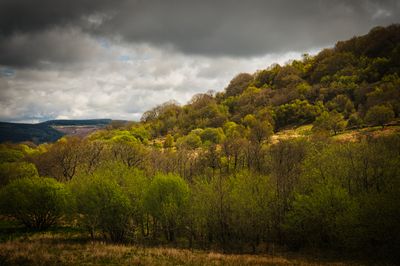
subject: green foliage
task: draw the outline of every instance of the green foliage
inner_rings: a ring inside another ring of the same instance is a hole
[[[357,246],[369,251],[378,253],[379,254],[391,254],[397,256],[397,251],[400,247],[400,233],[399,222],[400,216],[398,211],[400,207],[398,196],[399,190],[397,185],[392,191],[385,193],[370,193],[362,195],[359,200],[361,205],[359,219],[359,224],[353,240]]]
[[[302,124],[308,122],[313,122],[316,117],[321,113],[322,109],[319,105],[312,105],[306,100],[296,100],[291,103],[285,104],[277,107],[275,111],[276,115],[276,124],[278,127],[282,127],[286,125],[297,123],[298,124]]]
[[[100,179],[105,179],[110,180],[117,183],[119,187],[123,190],[124,194],[129,198],[130,202],[131,210],[131,214],[136,226],[140,226],[143,221],[143,216],[145,215],[144,204],[144,197],[150,182],[150,181],[146,176],[144,172],[136,168],[132,168],[120,162],[111,162],[104,164],[96,170],[92,175]]]
[[[131,203],[128,197],[115,180],[111,180],[107,178],[103,178],[98,176],[87,176],[74,179],[71,185],[71,189],[75,198],[75,209],[81,224],[87,229],[88,229],[92,237],[94,237],[95,230],[99,229],[108,234],[109,239],[114,242],[119,242],[123,240],[129,228],[129,224],[131,215]]]
[[[252,75],[246,73],[243,73],[239,74],[230,81],[230,83],[226,89],[226,96],[232,96],[237,95],[241,93],[248,87],[250,83],[253,79]]]
[[[314,123],[313,130],[318,131],[324,130],[329,131],[333,131],[334,135],[346,128],[346,124],[347,125],[345,120],[344,119],[342,114],[337,112],[335,109],[334,111],[327,113],[329,112],[324,112],[316,119]]]
[[[195,149],[200,147],[202,144],[201,137],[194,133],[191,133],[187,135],[182,137],[177,140],[177,146],[179,146],[183,148]]]
[[[34,164],[25,162],[6,162],[4,163],[0,163],[0,186],[2,186],[8,183],[13,180],[23,178],[38,177],[39,175],[36,167]]]
[[[358,128],[362,126],[363,125],[363,121],[361,117],[356,113],[355,113],[351,115],[350,116],[348,120],[348,127],[350,128],[354,127],[352,128]]]
[[[267,140],[271,137],[273,133],[273,129],[270,123],[266,121],[256,121],[250,128],[250,134],[249,139],[254,142],[259,144]]]
[[[342,113],[347,117],[352,113],[355,111],[353,102],[345,95],[341,94],[339,95],[338,95],[332,100],[328,102],[327,103],[326,105],[329,110],[334,110],[340,113]]]
[[[272,225],[271,220],[272,220],[273,190],[272,184],[268,176],[259,175],[249,172],[241,172],[230,180],[232,188],[230,193],[232,224],[232,228],[239,241],[246,243],[252,243],[254,250],[262,238],[270,238],[270,230]]]
[[[393,110],[390,106],[380,105],[378,106],[374,106],[368,110],[368,111],[365,118],[366,121],[374,125],[378,125],[382,126],[383,129],[385,125],[385,124],[391,121],[394,117],[395,116]]]
[[[333,181],[329,180],[324,180],[316,184],[311,189],[311,193],[307,194],[297,194],[292,204],[292,208],[287,214],[285,227],[289,243],[295,247],[299,247],[303,245],[318,247],[331,247],[341,245],[346,238],[346,233],[355,229],[355,224],[354,218],[357,214],[357,206],[354,200],[349,195],[347,191]]]
[[[166,239],[174,242],[176,231],[182,223],[185,215],[189,196],[189,188],[185,181],[179,176],[171,174],[165,175],[161,174],[157,174],[152,181],[145,196],[145,206],[148,212],[154,217],[161,222],[163,228],[166,235]]]
[[[225,136],[223,130],[220,128],[205,128],[200,135],[201,139],[203,143],[207,142],[216,144],[221,143]]]
[[[14,180],[0,190],[0,208],[2,213],[8,215],[12,216],[29,228],[41,230],[46,229],[55,224],[64,213],[69,199],[67,191],[64,186],[64,185],[51,178],[34,177],[30,178],[23,178]]]
[[[150,139],[150,134],[148,130],[142,125],[140,126],[135,126],[130,129],[130,132],[134,137],[142,142],[144,142]]]
[[[20,151],[12,148],[10,148],[5,145],[1,145],[0,148],[0,163],[9,162],[15,162],[21,160],[24,156],[23,152]]]
[[[172,135],[168,134],[165,139],[164,144],[164,148],[169,148],[173,147],[174,143],[174,139]]]

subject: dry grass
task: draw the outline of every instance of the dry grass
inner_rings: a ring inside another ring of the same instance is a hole
[[[102,242],[86,242],[81,239],[79,233],[38,233],[32,235],[20,237],[6,242],[0,243],[0,265],[110,265],[323,265],[358,265],[355,263],[349,263],[310,259],[297,255],[281,255],[277,256],[265,255],[237,255],[200,251],[192,251],[184,249],[166,248],[161,247],[151,248],[132,245],[121,245],[109,244]]]
[[[311,135],[312,133],[312,125],[310,124],[308,125],[304,125],[287,129],[282,130],[278,132],[271,137],[271,141],[272,143],[276,143],[282,140],[286,140],[296,138],[303,137],[307,137]]]
[[[331,136],[333,140],[344,142],[353,142],[357,141],[362,137],[367,135],[374,138],[379,137],[388,136],[400,132],[400,126],[396,124],[393,124],[382,129],[381,127],[367,127],[360,129],[344,130],[346,131],[341,132],[334,136]],[[296,127],[289,129],[285,129],[278,132],[271,137],[271,141],[273,144],[278,142],[282,140],[285,140],[302,137],[308,137],[312,136],[312,125],[304,125],[302,126]]]
[[[395,126],[386,127],[383,129],[380,127],[369,127],[357,130],[348,130],[341,133],[333,137],[334,140],[345,142],[353,142],[358,141],[361,137],[365,136],[369,136],[373,138],[389,136],[400,132],[400,126],[395,125]]]

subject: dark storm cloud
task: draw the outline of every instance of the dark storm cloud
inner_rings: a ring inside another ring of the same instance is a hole
[[[88,61],[100,55],[102,52],[101,44],[87,34],[84,34],[81,30],[74,28],[56,28],[48,29],[35,33],[30,32],[14,34],[8,38],[0,39],[0,64],[16,67],[54,67],[53,63],[64,64],[69,64],[77,62]]]
[[[399,11],[399,1],[393,0],[386,1],[360,0],[347,1],[343,0],[336,1],[320,0],[295,1],[283,0],[264,1],[260,0],[246,1],[173,1],[152,1],[128,2],[106,23],[98,29],[106,32],[117,32],[125,39],[131,41],[143,41],[162,45],[171,44],[183,52],[210,55],[227,55],[242,56],[255,55],[292,50],[302,50],[329,45],[339,39],[351,37],[355,34],[365,33],[373,26],[396,22],[400,16]]]
[[[113,7],[117,2],[121,3],[123,1],[95,0],[0,0],[0,35],[9,35],[15,32],[21,32],[42,30],[56,25],[58,26],[79,23],[80,19],[88,14],[91,14],[112,11]]]
[[[38,1],[22,0],[0,0],[0,64],[14,66],[34,65],[41,61],[68,62],[85,54],[80,43],[79,36],[70,36],[78,40],[66,42],[67,50],[62,49],[64,43],[54,34],[43,34],[43,31],[48,31],[54,28],[78,28],[94,36],[116,37],[125,41],[135,43],[148,43],[162,47],[167,45],[187,54],[238,56],[252,56],[264,54],[291,51],[303,51],[311,48],[332,45],[336,40],[349,38],[357,34],[364,34],[373,26],[398,22],[400,15],[400,3],[396,0],[336,0],[303,1],[277,0],[268,1],[256,0],[245,1],[227,0],[213,1],[165,0],[128,0],[118,1],[96,0],[42,0]],[[57,48],[51,49],[52,44]]]

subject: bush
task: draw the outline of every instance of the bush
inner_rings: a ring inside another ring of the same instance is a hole
[[[32,177],[14,180],[11,182],[0,191],[0,207],[3,214],[9,215],[14,217],[29,228],[41,230],[45,229],[56,223],[65,211],[67,204],[67,198],[68,194],[63,184],[62,184],[51,178]]]
[[[129,228],[129,224],[131,216],[131,205],[129,199],[122,189],[116,181],[94,176],[89,176],[87,177],[78,178],[77,181],[72,183],[72,189],[75,199],[76,206],[75,204],[76,211],[79,215],[80,221],[84,227],[88,229],[93,239],[95,232],[98,229],[102,231],[106,239],[109,239],[114,242],[120,242],[124,240],[126,233]]]

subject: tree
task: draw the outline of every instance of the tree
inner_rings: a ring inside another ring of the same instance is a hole
[[[174,143],[174,139],[172,135],[170,134],[168,134],[165,139],[164,143],[163,147],[164,145],[164,148],[169,148],[173,147]]]
[[[369,109],[366,115],[365,120],[370,123],[376,125],[382,126],[382,130],[384,128],[385,124],[389,122],[394,119],[395,115],[391,106],[381,105],[375,105]]]
[[[146,147],[138,141],[130,141],[119,140],[111,142],[111,152],[114,160],[119,161],[130,167],[140,167],[145,162],[148,151]]]
[[[70,137],[66,138],[62,138],[55,143],[49,146],[49,150],[32,158],[32,159],[38,169],[40,176],[50,176],[55,178],[60,181],[68,181],[72,179],[76,174],[78,169],[78,165],[82,162],[83,151],[82,147],[83,143],[83,140],[77,137]]]
[[[260,144],[264,141],[268,140],[272,135],[273,134],[273,130],[272,126],[269,122],[265,121],[256,121],[253,126],[250,127],[250,140],[258,144]]]
[[[114,242],[120,242],[124,239],[129,227],[132,209],[130,201],[128,197],[123,190],[118,184],[116,180],[112,180],[98,176],[83,176],[73,180],[71,187],[76,203],[75,207],[75,211],[78,215],[79,221],[90,233],[92,238],[98,229],[104,232],[104,236]]]
[[[29,228],[34,229],[43,230],[55,224],[64,213],[67,206],[68,194],[63,184],[59,183],[54,179],[50,178],[34,177],[28,178],[16,179],[0,190],[0,208],[2,213],[8,215],[12,216]]]
[[[336,247],[344,244],[347,232],[354,231],[357,206],[354,200],[349,196],[348,192],[339,185],[331,182],[331,180],[324,180],[325,183],[321,182],[315,185],[310,194],[297,194],[293,203],[292,208],[287,214],[286,218],[285,228],[288,235],[288,240],[289,244],[296,248],[304,246],[324,247]]]
[[[350,115],[348,122],[348,126],[349,128],[353,127],[354,128],[358,128],[362,126],[363,122],[363,121],[359,115],[358,113],[352,113],[354,114]]]
[[[189,194],[189,187],[181,177],[171,174],[165,175],[161,174],[157,174],[152,181],[146,194],[144,203],[147,210],[154,218],[160,221],[165,234],[166,239],[169,241],[175,241],[177,231],[184,218],[188,202]]]
[[[344,116],[336,111],[333,111],[329,113],[328,112],[324,112],[315,120],[313,129],[319,131],[317,130],[322,130],[333,131],[334,135],[343,130],[346,126],[346,122],[343,117]]]
[[[245,243],[250,243],[254,252],[256,251],[256,247],[263,239],[267,239],[270,237],[272,205],[273,195],[273,188],[269,177],[249,172],[241,172],[230,179],[232,189],[229,196],[231,203],[232,229],[236,236],[237,241],[242,245]]]
[[[26,162],[6,162],[4,163],[0,163],[0,186],[6,185],[8,183],[13,180],[22,178],[33,177],[38,177],[39,175],[37,170],[34,164]]]
[[[177,146],[180,146],[181,148],[185,147],[183,148],[195,149],[201,146],[202,142],[200,137],[196,134],[195,133],[191,133],[187,135],[182,137],[177,140]]]
[[[229,85],[225,88],[226,96],[234,96],[239,94],[243,92],[249,85],[253,79],[253,76],[247,73],[241,73],[236,76],[230,81]]]
[[[205,142],[216,144],[221,143],[221,142],[225,136],[223,130],[220,128],[205,128],[200,135],[201,139],[203,143],[207,143]]]

